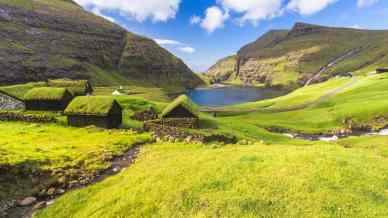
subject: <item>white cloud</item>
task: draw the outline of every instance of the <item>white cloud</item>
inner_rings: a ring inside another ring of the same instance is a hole
[[[151,19],[153,21],[166,21],[170,19],[174,18],[179,8],[180,0],[74,0],[79,4],[86,7],[96,8],[101,11],[106,10],[112,10],[119,11],[121,15],[127,16],[141,22],[147,19]]]
[[[379,2],[379,0],[357,0],[357,6],[360,8],[367,7]]]
[[[196,49],[184,43],[180,42],[176,40],[167,39],[163,39],[155,38],[154,41],[161,46],[165,47],[166,49],[178,51],[191,54],[197,51],[196,50]]]
[[[356,24],[351,26],[350,27],[350,28],[357,29],[362,29],[362,27],[360,25]]]
[[[282,6],[283,0],[217,0],[223,7],[236,12],[242,14],[238,20],[241,25],[247,21],[253,22],[251,23],[256,24],[261,20],[269,19],[281,15],[283,11]]]
[[[318,12],[324,9],[331,4],[336,2],[339,0],[313,0],[315,1],[307,0],[292,0],[288,3],[287,8],[287,9],[295,11],[303,15],[310,15]]]
[[[191,17],[190,20],[190,24],[197,24],[201,22],[201,18],[195,15]]]
[[[154,41],[160,45],[182,45],[184,44],[178,41],[166,39],[156,39],[158,38],[154,39]]]
[[[217,6],[213,6],[208,8],[207,8],[204,19],[202,19],[201,24],[200,24],[202,28],[206,29],[209,33],[213,32],[217,29],[219,28],[223,28],[224,24],[225,21],[229,18],[229,14],[228,11],[224,12],[218,7]]]
[[[193,48],[189,46],[184,46],[186,47],[179,47],[178,50],[183,52],[191,54],[195,52],[196,50]]]
[[[247,22],[251,22],[253,25],[257,25],[259,21],[272,19],[281,16],[288,11],[294,11],[302,15],[312,15],[339,1],[341,0],[216,0],[217,5],[207,9],[205,17],[201,21],[201,26],[209,32],[212,32],[219,28],[223,27],[226,20],[230,18],[229,14],[236,16],[237,23],[241,25]],[[374,3],[380,0],[356,0],[365,4],[365,2],[369,2],[368,4]],[[194,23],[198,22],[199,18],[197,16],[196,19]]]
[[[104,15],[99,8],[93,8],[91,11],[92,13],[98,16],[102,17],[107,20],[109,20],[109,21],[114,23],[116,22],[115,19],[109,16]]]

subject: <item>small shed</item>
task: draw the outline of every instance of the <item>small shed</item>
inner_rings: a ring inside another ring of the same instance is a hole
[[[388,68],[378,68],[377,70],[376,68],[376,73],[380,74],[383,73],[388,73]]]
[[[122,108],[119,104],[114,98],[106,96],[83,96],[79,97],[76,97],[65,110],[65,115],[67,115],[69,126],[81,127],[93,125],[98,127],[110,129],[117,128],[121,125],[122,121]]]
[[[73,95],[66,89],[62,88],[40,87],[42,88],[34,88],[30,90],[25,94],[24,98],[26,110],[45,111],[63,111],[71,101],[73,99]]]
[[[189,128],[199,128],[199,113],[198,106],[192,102],[190,98],[185,95],[181,95],[165,108],[161,115],[161,120],[163,125],[178,127]]]
[[[61,79],[57,79],[55,80],[48,80],[48,86],[52,87],[65,88],[69,90],[74,96],[82,96],[91,95],[93,92],[94,91],[92,86],[88,80],[79,80]]]

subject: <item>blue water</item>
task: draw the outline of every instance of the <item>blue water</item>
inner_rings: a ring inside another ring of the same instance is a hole
[[[227,87],[213,88],[201,88],[190,90],[187,94],[194,102],[202,106],[208,106],[213,107],[230,105],[261,100],[277,97],[285,94],[285,91],[273,88],[258,87],[242,86],[225,86]]]

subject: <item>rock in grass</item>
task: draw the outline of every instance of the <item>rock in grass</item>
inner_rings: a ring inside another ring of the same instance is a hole
[[[46,206],[46,202],[44,201],[42,201],[37,203],[33,206],[33,210],[36,210],[44,208]]]
[[[56,189],[54,188],[49,188],[46,193],[46,194],[50,196],[55,194]]]
[[[29,206],[35,203],[37,200],[35,197],[28,197],[18,202],[18,205],[21,206]]]

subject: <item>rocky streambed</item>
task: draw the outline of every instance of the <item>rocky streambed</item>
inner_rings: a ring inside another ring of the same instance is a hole
[[[371,136],[375,135],[384,136],[388,136],[388,128],[386,128],[376,131],[344,131],[340,133],[334,134],[310,134],[298,133],[286,132],[282,132],[283,135],[290,138],[307,140],[312,141],[325,141],[329,142],[330,141],[334,141],[345,138],[353,136],[359,136],[357,137],[364,136]]]

